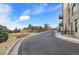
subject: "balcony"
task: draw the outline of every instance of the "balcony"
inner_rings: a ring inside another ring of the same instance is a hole
[[[63,19],[63,16],[61,15],[59,15],[59,19]]]
[[[63,22],[59,22],[59,26],[63,26]]]

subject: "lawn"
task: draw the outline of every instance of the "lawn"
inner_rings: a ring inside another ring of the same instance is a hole
[[[7,41],[10,42],[11,42],[15,40],[17,36],[16,33],[9,33],[9,37]]]
[[[8,40],[6,42],[2,43],[0,43],[0,55],[6,54],[5,53],[11,46],[17,39],[25,36],[32,36],[38,34],[36,33],[28,33],[30,34],[26,33],[9,33]]]
[[[9,36],[7,41],[3,43],[0,43],[0,55],[4,54],[14,42],[15,41],[16,41],[17,34],[15,33],[9,33]]]

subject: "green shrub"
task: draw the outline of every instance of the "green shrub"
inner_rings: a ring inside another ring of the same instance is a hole
[[[8,40],[8,33],[4,31],[0,31],[0,43],[4,42]]]

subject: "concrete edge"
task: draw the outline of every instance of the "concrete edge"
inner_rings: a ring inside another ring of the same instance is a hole
[[[56,33],[58,32],[55,32],[55,36],[60,39],[64,40],[75,43],[79,44],[79,39],[68,37],[66,37],[60,34],[60,35]]]
[[[44,31],[46,32],[41,32],[33,35],[31,36],[30,36],[26,37],[28,36],[21,38],[17,39],[11,46],[7,51],[7,52],[4,53],[4,55],[9,55],[9,54],[17,43],[20,41],[21,41],[22,44],[23,39],[22,42],[21,39],[26,38],[27,38],[37,35],[42,34],[50,31]]]
[[[6,51],[4,55],[8,55],[16,44],[17,44],[18,41],[22,39],[20,38],[16,40],[7,51],[7,53]]]

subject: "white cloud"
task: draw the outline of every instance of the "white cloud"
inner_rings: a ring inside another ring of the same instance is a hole
[[[24,15],[35,14],[33,15],[39,14],[46,11],[46,9],[45,9],[48,4],[44,3],[45,4],[40,4],[32,5],[34,6],[30,9],[25,10],[23,14]]]
[[[45,12],[46,12],[46,8],[48,4],[41,4],[37,6],[34,6],[36,7],[32,10],[32,14],[39,14]]]
[[[55,23],[54,25],[50,25],[51,28],[56,28],[57,26]]]
[[[35,15],[46,12],[54,11],[60,8],[61,6],[62,8],[62,4],[60,4],[54,7],[48,7],[47,9],[48,4],[44,3],[46,4],[34,5],[33,8],[25,10],[23,14],[24,15],[28,15],[32,14]]]
[[[29,20],[31,18],[28,16],[20,16],[19,19],[20,21]]]
[[[6,15],[7,17],[7,13],[9,15],[12,10],[12,8],[5,4],[0,4],[0,15]]]
[[[31,14],[32,14],[36,15],[34,14],[39,14],[45,12],[54,11],[61,7],[63,5],[58,5],[55,7],[54,7],[47,9],[45,8],[49,5],[47,4],[42,4],[38,5],[31,9],[25,10],[23,14],[22,13],[22,17],[21,15],[18,20],[14,22],[12,20],[10,16],[11,16],[11,12],[13,11],[12,7],[6,4],[0,4],[0,24],[7,27],[7,28],[12,29],[17,28],[15,27],[21,28],[25,27],[17,22],[18,21],[22,21],[30,19],[30,16],[25,16]]]
[[[57,6],[53,8],[53,7],[48,10],[50,11],[54,11],[60,8],[61,6],[62,8],[62,4],[61,4],[57,5]]]
[[[12,7],[6,4],[0,4],[0,24],[7,27],[8,28],[12,30],[17,27],[20,28],[24,27],[22,25],[17,23],[18,22],[13,22],[10,17],[11,13],[13,10],[14,9],[10,8]]]

